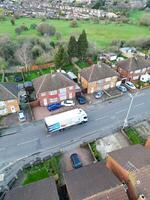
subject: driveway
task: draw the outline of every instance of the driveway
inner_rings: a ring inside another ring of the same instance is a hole
[[[84,146],[86,147],[79,147],[72,149],[69,151],[63,154],[61,162],[62,171],[63,173],[67,171],[69,171],[73,169],[72,164],[70,159],[70,155],[74,153],[77,153],[79,156],[82,162],[83,166],[88,165],[94,162],[94,160],[88,147],[89,146]]]

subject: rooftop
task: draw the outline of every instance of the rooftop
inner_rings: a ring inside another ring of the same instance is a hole
[[[33,80],[33,85],[36,92],[36,93],[40,93],[48,91],[58,90],[59,89],[68,87],[73,86],[77,85],[76,84],[75,82],[70,79],[64,74],[60,72],[57,72],[53,74],[46,74],[39,77]]]
[[[95,197],[97,196],[101,196],[100,193],[117,187],[121,185],[121,184],[117,178],[114,175],[106,166],[104,162],[98,162],[94,164],[93,164],[74,170],[64,173],[64,177],[68,192],[71,200],[77,200],[90,199],[94,200],[95,199],[100,199]],[[107,196],[109,195],[105,195],[102,197]],[[95,198],[93,199],[92,197],[94,196]],[[102,198],[103,199],[105,200],[106,199]]]
[[[100,63],[102,64],[93,65],[90,67],[86,68],[82,70],[81,69],[80,75],[85,78],[88,82],[92,82],[107,78],[115,76],[118,76],[117,72],[116,72],[107,65],[104,63]]]
[[[48,178],[25,186],[19,187],[9,191],[7,195],[6,196],[5,200],[59,200],[56,186],[55,181],[53,178]]]
[[[136,170],[141,168],[145,166],[150,164],[150,149],[147,148],[139,144],[135,145],[133,145],[125,147],[121,149],[114,151],[108,154],[110,155],[110,156],[126,169],[129,170]]]
[[[133,71],[141,69],[150,67],[150,60],[146,59],[145,58],[141,56],[136,56],[138,57],[133,57],[128,59],[124,61],[119,62],[117,66],[118,67],[120,67],[124,69],[129,71]]]
[[[17,99],[18,95],[17,84],[15,83],[9,83],[3,82],[5,83],[0,83],[0,100],[6,100]]]

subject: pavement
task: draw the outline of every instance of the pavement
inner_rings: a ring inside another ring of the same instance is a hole
[[[52,134],[48,134],[45,126],[43,121],[38,121],[28,124],[18,126],[12,130],[13,134],[0,138],[0,173],[4,173],[7,167],[1,167],[5,165],[3,164],[17,163],[24,159],[24,163],[25,162],[34,155],[41,157],[51,154],[52,155],[57,152],[63,152],[67,150],[75,147],[81,144],[86,143],[93,140],[107,136],[114,133],[123,126],[126,115],[131,101],[131,97],[129,93],[128,93],[123,96],[100,104],[90,105],[85,108],[86,113],[87,112],[89,120],[86,124],[78,125],[67,129],[63,132],[57,132]],[[150,105],[149,101],[150,97],[150,89],[146,89],[138,92],[134,98],[130,113],[128,119],[129,124],[133,124],[148,118],[150,115]],[[20,168],[21,164],[16,164],[16,168]],[[5,132],[11,132],[11,129],[6,129]]]

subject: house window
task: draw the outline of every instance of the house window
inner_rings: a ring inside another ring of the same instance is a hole
[[[51,91],[50,90],[49,95],[56,95],[57,94],[57,90],[53,90],[55,91]]]
[[[44,96],[46,96],[46,92],[42,93],[41,94],[42,98]]]

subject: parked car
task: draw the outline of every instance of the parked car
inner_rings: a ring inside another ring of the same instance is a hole
[[[76,103],[72,100],[68,100],[70,99],[66,100],[65,100],[61,102],[61,105],[71,107],[69,106],[74,106],[75,104]]]
[[[136,88],[134,84],[132,82],[128,81],[124,83],[124,85],[127,89],[131,90],[135,90]]]
[[[76,97],[76,98],[79,104],[83,104],[87,103],[87,101],[85,97],[81,95],[79,96]]]
[[[94,97],[97,99],[99,99],[103,96],[104,92],[102,90],[97,92],[94,94]]]
[[[121,85],[115,87],[122,92],[127,92],[127,88],[125,86]]]
[[[26,120],[26,116],[24,112],[25,111],[20,111],[18,114],[18,118],[20,122],[25,122]]]
[[[58,109],[64,106],[60,104],[62,103],[52,103],[54,104],[49,104],[47,107],[49,111],[53,111]]]
[[[78,154],[77,153],[73,153],[70,157],[72,164],[73,168],[77,169],[78,168],[82,167],[82,163]]]
[[[23,81],[23,77],[20,75],[15,75],[14,78],[15,81],[18,82]]]

